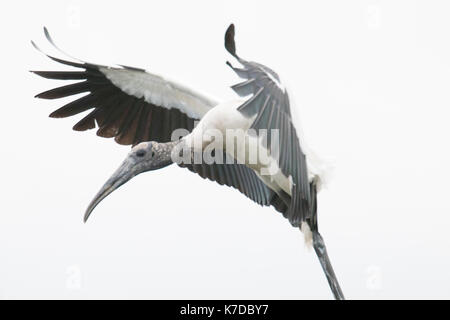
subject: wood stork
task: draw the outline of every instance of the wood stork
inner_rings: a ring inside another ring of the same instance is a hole
[[[323,239],[318,231],[317,212],[317,193],[320,189],[321,175],[312,169],[311,160],[302,147],[292,120],[288,94],[276,73],[262,64],[246,61],[237,55],[234,38],[235,29],[232,23],[225,33],[225,48],[241,66],[239,68],[227,63],[244,81],[231,87],[241,97],[231,101],[220,102],[165,77],[136,68],[124,66],[111,67],[93,64],[69,57],[70,61],[46,55],[51,59],[62,64],[81,69],[76,71],[31,71],[40,76],[50,79],[81,81],[40,93],[36,97],[46,99],[57,99],[81,93],[89,93],[51,113],[49,117],[60,118],[69,117],[93,109],[72,128],[79,131],[97,128],[97,136],[113,138],[120,144],[133,146],[123,163],[104,185],[89,205],[84,216],[85,222],[93,210],[105,197],[138,174],[165,167],[175,162],[204,178],[235,188],[252,200],[263,206],[272,206],[286,217],[292,225],[304,232],[306,241],[312,243],[335,298],[345,299],[331,265]],[[231,143],[214,143],[213,156],[222,155],[222,161],[195,161],[197,154],[206,151],[211,139],[205,139],[205,133],[211,130],[221,135],[225,140],[239,131],[244,133],[236,136]],[[251,161],[248,151],[253,147],[267,151],[269,161],[263,161],[259,154]],[[174,140],[173,132],[181,128],[187,133]],[[54,47],[64,54],[54,43],[45,27],[45,36]],[[33,43],[36,49],[41,50]]]

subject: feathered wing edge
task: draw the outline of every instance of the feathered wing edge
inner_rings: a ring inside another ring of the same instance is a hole
[[[335,299],[343,300],[344,296],[330,261],[324,241],[318,230],[317,213],[317,201],[318,181],[314,180],[310,183],[307,171],[306,157],[302,150],[294,127],[291,121],[289,99],[284,88],[280,86],[280,79],[276,73],[263,65],[252,62],[248,62],[239,57],[236,52],[235,35],[235,28],[232,23],[225,33],[225,49],[242,64],[245,68],[237,68],[226,62],[240,77],[247,80],[231,87],[240,96],[254,95],[238,109],[244,114],[251,115],[258,114],[252,127],[258,128],[277,129],[281,132],[280,141],[291,141],[281,145],[281,155],[280,166],[285,174],[292,174],[295,180],[292,191],[293,196],[290,205],[284,209],[284,216],[288,218],[292,225],[301,228],[305,222],[308,226],[308,232],[312,232],[312,240],[313,246]],[[274,96],[271,102],[270,95]]]
[[[100,69],[109,67],[90,63],[73,58],[77,62],[60,59],[45,53],[32,41],[34,47],[53,61],[72,67],[82,69],[77,71],[30,71],[46,79],[65,80],[76,80],[80,81],[39,93],[36,97],[43,99],[57,99],[83,93],[87,94],[50,113],[50,117],[59,118],[69,117],[93,109],[72,128],[77,131],[82,131],[97,128],[97,136],[109,138],[114,137],[117,143],[127,145],[152,140],[160,142],[170,142],[172,133],[175,129],[185,129],[190,132],[198,119],[190,117],[176,108],[168,109],[146,101],[144,97],[137,97],[126,93],[111,82]],[[147,74],[143,69],[122,67],[124,69],[116,69],[139,74]],[[56,46],[47,29],[43,28],[47,39],[56,49],[66,55],[63,51]]]

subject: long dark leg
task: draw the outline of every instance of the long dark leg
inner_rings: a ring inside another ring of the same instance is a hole
[[[314,182],[310,183],[311,207],[311,218],[307,221],[312,231],[313,237],[313,246],[317,256],[319,260],[323,270],[326,276],[330,287],[336,300],[345,300],[344,296],[337,279],[328,256],[326,248],[324,241],[322,237],[318,231],[317,210],[317,191],[316,186]]]
[[[313,231],[313,246],[316,253],[326,276],[331,289],[336,300],[345,300],[343,293],[341,289],[327,253],[326,247],[324,241],[322,237],[318,231]]]

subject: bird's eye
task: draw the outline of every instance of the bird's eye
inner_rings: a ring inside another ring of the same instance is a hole
[[[139,150],[136,152],[136,156],[139,157],[141,157],[145,156],[146,152],[145,150]]]

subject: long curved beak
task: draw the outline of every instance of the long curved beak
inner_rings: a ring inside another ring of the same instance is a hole
[[[135,163],[127,158],[121,165],[107,181],[96,195],[89,205],[85,213],[84,218],[84,222],[86,222],[92,212],[97,205],[110,194],[128,181],[139,173],[136,169]]]

